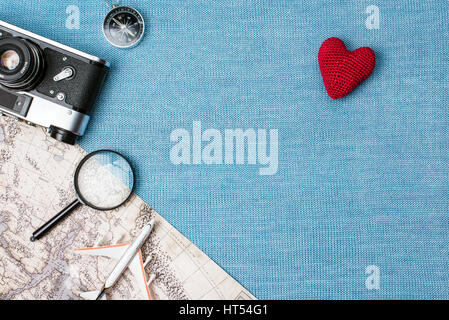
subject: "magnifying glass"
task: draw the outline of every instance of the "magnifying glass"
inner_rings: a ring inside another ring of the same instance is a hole
[[[83,158],[76,168],[74,176],[74,185],[77,197],[73,202],[43,225],[32,234],[30,240],[34,241],[40,238],[54,227],[60,221],[80,205],[83,204],[97,210],[105,211],[114,209],[125,203],[131,197],[135,184],[135,177],[133,168],[125,157],[115,151],[109,150],[99,150],[89,154]]]

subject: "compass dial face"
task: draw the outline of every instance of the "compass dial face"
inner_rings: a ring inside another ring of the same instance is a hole
[[[106,38],[113,46],[124,48],[131,47],[137,44],[142,38],[144,30],[144,20],[140,13],[136,10],[130,7],[120,6],[111,10],[106,17],[103,24],[103,31]]]

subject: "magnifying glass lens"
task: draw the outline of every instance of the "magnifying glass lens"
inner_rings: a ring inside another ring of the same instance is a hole
[[[128,200],[131,195],[134,188],[134,172],[128,161],[118,153],[110,150],[99,150],[89,154],[81,160],[75,172],[74,181],[75,188],[78,198],[40,227],[32,234],[30,240],[34,241],[40,238],[50,230],[60,221],[70,214],[76,208],[81,204],[85,204],[97,210],[111,210],[118,207]]]
[[[117,153],[109,151],[101,151],[88,156],[78,169],[75,175],[75,187],[80,198],[83,202],[92,207],[103,210],[113,209],[126,201],[132,192],[134,181],[134,176],[132,168],[126,159]]]

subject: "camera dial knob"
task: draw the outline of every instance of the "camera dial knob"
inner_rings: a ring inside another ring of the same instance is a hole
[[[73,68],[69,67],[65,67],[62,71],[53,77],[53,80],[56,82],[73,77],[73,76],[75,73]]]

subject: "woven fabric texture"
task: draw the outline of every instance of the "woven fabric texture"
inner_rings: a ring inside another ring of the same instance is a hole
[[[350,93],[353,89],[370,76],[375,66],[375,54],[371,48],[367,47],[359,48],[353,51],[347,50],[345,44],[340,39],[333,37],[324,41],[320,48],[318,55],[318,59],[321,73],[323,77],[324,84],[329,95],[333,99],[338,99],[344,97]]]
[[[0,2],[1,19],[111,61],[111,70],[85,136],[78,142],[88,151],[109,148],[122,152],[134,163],[137,176],[136,192],[140,196],[258,298],[396,299],[401,298],[449,298],[449,218],[449,109],[448,92],[449,2],[440,0],[342,1],[268,0],[151,0],[121,0],[121,4],[133,6],[142,13],[147,23],[144,38],[139,45],[129,50],[114,48],[103,37],[101,26],[108,9],[101,0],[29,1],[9,0]],[[226,129],[278,129],[278,169],[275,175],[259,175],[262,165],[228,164],[175,164],[169,159],[173,145],[170,136],[175,129],[186,129],[193,143],[193,125],[200,121],[203,132],[224,134]],[[371,76],[344,98],[333,101],[326,92],[317,59],[321,43],[331,37],[339,37],[350,50],[369,45],[376,54],[376,66]],[[67,6],[79,7],[80,29],[66,29]],[[380,280],[378,289],[369,286],[375,269]],[[378,30],[373,22],[374,5],[378,8]]]

